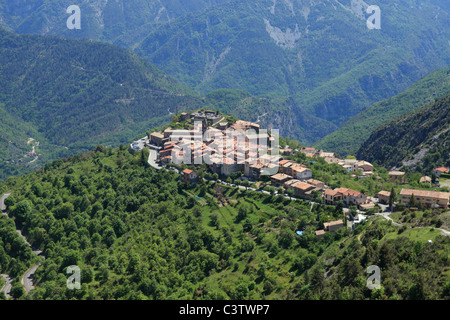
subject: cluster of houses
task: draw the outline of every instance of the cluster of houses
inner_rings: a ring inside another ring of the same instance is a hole
[[[270,147],[276,139],[267,132],[260,132],[260,126],[254,123],[240,120],[231,125],[227,122],[219,122],[223,118],[214,113],[206,112],[205,113],[182,114],[182,120],[186,117],[190,118],[194,124],[188,130],[184,130],[168,128],[161,133],[155,132],[150,135],[150,142],[159,147],[159,160],[162,164],[173,163],[178,164],[182,163],[198,165],[203,163],[207,164],[213,173],[218,173],[224,176],[228,176],[235,172],[241,171],[249,178],[259,179],[263,175],[271,175],[278,172],[278,164],[281,158],[279,154],[272,155],[274,148]]]
[[[328,164],[335,163],[348,172],[351,173],[351,172],[356,173],[359,171],[361,171],[362,176],[369,176],[373,175],[373,165],[367,161],[354,159],[340,159],[336,153],[332,152],[325,152],[322,150],[318,150],[314,148],[304,147],[299,151],[303,153],[308,157],[312,158],[317,157],[323,158]]]
[[[411,199],[414,198],[416,203],[420,203],[423,208],[440,208],[449,209],[450,193],[446,192],[441,192],[429,190],[423,190],[409,189],[403,188],[400,193],[400,203],[409,206],[411,205]],[[405,172],[399,171],[390,171],[389,173],[390,181],[402,184],[406,183],[406,177]],[[385,190],[378,192],[376,196],[381,204],[388,204],[391,193]],[[450,168],[440,167],[432,170],[432,174],[438,178],[443,173],[448,173]],[[419,183],[425,183],[432,184],[432,178],[428,176],[424,176],[420,178]]]
[[[294,161],[282,158],[287,154],[292,154],[299,151],[286,149],[280,150],[282,155],[276,154],[272,155],[271,144],[274,138],[266,132],[261,132],[259,125],[254,123],[240,120],[230,125],[226,122],[221,122],[222,118],[217,113],[211,112],[197,113],[190,114],[182,113],[180,119],[184,121],[190,119],[193,124],[188,130],[176,130],[169,128],[160,133],[156,131],[150,135],[150,142],[159,147],[159,161],[164,164],[172,162],[177,163],[202,164],[205,159],[204,154],[210,155],[208,166],[211,171],[226,176],[238,171],[243,172],[244,176],[251,179],[258,180],[264,175],[270,176],[271,185],[278,187],[282,187],[286,190],[292,189],[294,197],[305,199],[312,199],[317,196],[322,196],[326,204],[335,204],[341,201],[348,205],[355,205],[364,209],[371,209],[375,205],[364,194],[354,190],[341,188],[332,190],[321,181],[313,179],[313,174],[311,169]],[[312,148],[302,148],[299,152],[304,152],[309,157],[322,157],[330,163],[336,163],[349,172],[356,172],[361,170],[365,176],[373,174],[373,166],[369,162],[352,159],[340,160],[335,153],[326,152]],[[245,139],[223,144],[223,149],[216,149],[216,139],[226,139],[230,131],[246,131]],[[183,172],[183,178],[186,183],[196,183],[195,171],[186,168]],[[196,134],[200,135],[202,139],[194,139]],[[219,154],[216,150],[222,150]]]
[[[331,189],[322,182],[313,178],[312,170],[294,161],[282,158],[297,152],[303,152],[308,158],[321,157],[328,163],[335,163],[348,173],[357,173],[361,176],[373,176],[373,165],[367,161],[354,159],[340,159],[336,153],[304,147],[299,150],[285,149],[277,150],[275,154],[272,147],[275,137],[260,128],[258,124],[240,120],[230,125],[217,111],[198,111],[194,113],[181,113],[180,121],[190,121],[191,125],[188,130],[184,130],[168,128],[161,132],[152,132],[148,142],[159,151],[158,159],[162,164],[173,163],[184,163],[198,165],[206,162],[212,172],[227,176],[239,171],[250,179],[259,180],[263,175],[270,176],[271,185],[293,190],[294,197],[305,199],[311,199],[318,195],[322,196],[325,204],[334,205],[341,202],[348,206],[354,205],[363,210],[371,209],[376,205],[363,193],[346,188]],[[412,193],[418,201],[426,207],[438,206],[444,208],[448,208],[448,194],[440,192],[403,189],[400,195],[402,203],[408,203]],[[406,177],[405,172],[397,171],[389,171],[390,182],[406,183]],[[183,178],[186,183],[195,183],[197,179],[196,171],[187,168],[183,173]],[[381,203],[388,203],[390,195],[389,191],[381,191],[376,195]],[[448,168],[436,168],[432,173],[439,178],[441,173],[449,173]],[[246,132],[241,139],[236,138],[234,132]],[[336,228],[332,224],[322,231],[332,231]],[[431,178],[424,176],[420,182],[431,182]]]

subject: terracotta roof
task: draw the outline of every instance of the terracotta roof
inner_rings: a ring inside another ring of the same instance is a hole
[[[439,199],[445,199],[449,200],[450,196],[450,193],[444,192],[429,191],[425,190],[406,189],[402,189],[400,193],[400,196],[409,196],[409,198],[412,194],[416,197],[423,197]]]
[[[224,157],[223,162],[223,164],[230,165],[236,164],[236,161],[233,159],[226,157]]]
[[[323,182],[315,179],[310,179],[308,180],[307,181],[307,182],[313,185],[323,184]]]
[[[315,232],[316,236],[323,235],[325,234],[325,231],[323,230],[318,230],[316,231]]]
[[[368,209],[372,208],[376,205],[372,202],[370,202],[366,204],[361,204],[360,207]]]
[[[284,185],[287,187],[293,187],[298,183],[300,183],[300,181],[296,179],[292,179],[288,181],[286,181]]]
[[[279,163],[279,165],[285,165],[286,163],[290,163],[294,162],[291,160],[284,159],[286,160],[281,160]]]
[[[447,173],[449,172],[449,168],[443,167],[438,167],[440,168],[435,168],[434,171],[439,171],[443,173]]]
[[[307,168],[303,166],[299,165],[298,166],[292,167],[292,169],[298,172],[302,172],[310,170],[310,169]]]
[[[405,172],[397,171],[390,171],[389,173],[390,177],[391,175],[396,176],[401,176],[405,174]]]
[[[383,191],[385,190],[378,192],[378,195],[386,196],[389,197],[391,193],[388,191]]]
[[[183,173],[188,174],[188,175],[193,173],[193,171],[189,169],[185,169],[183,172]]]
[[[347,196],[352,196],[356,197],[360,195],[361,193],[357,191],[349,189],[348,189],[344,192],[342,193]]]
[[[299,189],[304,191],[307,190],[314,188],[316,187],[307,183],[301,182],[300,182],[294,186],[294,188]]]
[[[151,137],[152,136],[159,138],[164,138],[164,134],[158,132],[155,132],[151,133]]]
[[[324,227],[326,228],[332,226],[343,224],[343,220],[341,219],[340,219],[336,221],[327,222],[329,223],[324,223]]]
[[[431,180],[431,177],[428,176],[424,176],[420,178],[419,182],[431,182],[432,178]]]
[[[325,195],[335,196],[338,192],[336,191],[331,189],[327,189],[326,191],[325,189]]]
[[[280,173],[273,175],[271,178],[275,180],[279,180],[280,181],[285,179],[292,178],[291,176],[281,173]]]

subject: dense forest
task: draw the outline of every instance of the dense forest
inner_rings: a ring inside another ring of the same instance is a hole
[[[286,198],[273,192],[269,194],[226,186],[215,182],[201,179],[210,175],[202,169],[198,169],[199,179],[198,185],[186,185],[174,171],[147,168],[145,153],[130,154],[125,146],[114,149],[99,146],[93,151],[50,163],[32,174],[8,180],[0,186],[1,192],[12,191],[6,202],[9,215],[34,246],[42,249],[46,258],[35,274],[36,289],[15,298],[23,299],[349,299],[450,299],[449,254],[450,240],[431,228],[409,231],[392,225],[379,216],[353,230],[343,228],[318,240],[314,232],[330,220],[344,219],[342,207],[327,206]],[[66,268],[77,264],[82,270],[80,291],[66,289]],[[377,290],[368,290],[366,269],[373,263],[382,269],[382,287]],[[14,254],[20,256],[25,266],[33,263],[28,250],[22,245]],[[5,251],[4,256],[12,260],[11,253]],[[2,265],[2,273],[11,270]],[[303,230],[303,235],[297,235],[296,230]],[[12,222],[7,222],[8,228],[12,230]],[[2,239],[8,247],[9,239]]]

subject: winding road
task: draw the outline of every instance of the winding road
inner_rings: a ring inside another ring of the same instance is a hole
[[[21,278],[21,282],[26,292],[27,293],[34,288],[33,283],[34,274],[39,266],[41,266],[41,263],[38,263],[30,268]],[[1,292],[4,292],[7,299],[11,297],[9,294],[11,290],[12,284],[12,279],[9,275],[3,274],[1,275],[6,282],[6,283],[1,290]],[[33,247],[27,240],[20,230],[16,230],[19,235],[32,250],[34,254],[41,257],[45,260],[43,252]],[[0,209],[3,215],[8,216],[6,211],[6,207],[4,203],[4,200],[9,197],[12,193],[5,193],[0,199]]]

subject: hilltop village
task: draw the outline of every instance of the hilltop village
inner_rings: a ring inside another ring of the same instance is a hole
[[[293,149],[288,146],[280,148],[278,144],[278,137],[275,131],[262,130],[258,124],[228,117],[216,111],[201,110],[189,113],[182,112],[171,125],[163,130],[149,133],[147,137],[133,143],[129,148],[133,152],[148,146],[154,156],[153,161],[158,167],[185,164],[189,167],[182,170],[183,180],[189,185],[197,182],[196,166],[206,163],[210,172],[223,179],[240,172],[240,180],[254,182],[261,181],[297,198],[311,201],[320,198],[324,204],[335,205],[341,203],[347,207],[357,207],[360,212],[374,209],[377,204],[389,205],[391,195],[391,191],[381,190],[373,198],[362,192],[342,187],[332,188],[313,176],[313,171],[306,165],[287,158],[300,152],[312,160],[321,158],[329,164],[336,164],[351,176],[361,178],[371,177],[374,173],[374,166],[369,162],[352,158],[342,159],[334,153],[307,147]],[[419,202],[424,208],[448,208],[450,193],[424,190],[403,189],[399,195],[399,203],[406,205]],[[405,184],[405,172],[397,171],[389,171],[389,178],[392,183]],[[338,226],[343,226],[340,220],[324,227],[332,231]],[[433,176],[442,172],[448,173],[448,168],[438,168],[433,171]],[[431,177],[423,176],[420,182],[432,184]],[[242,132],[246,134],[241,138],[235,138]]]

